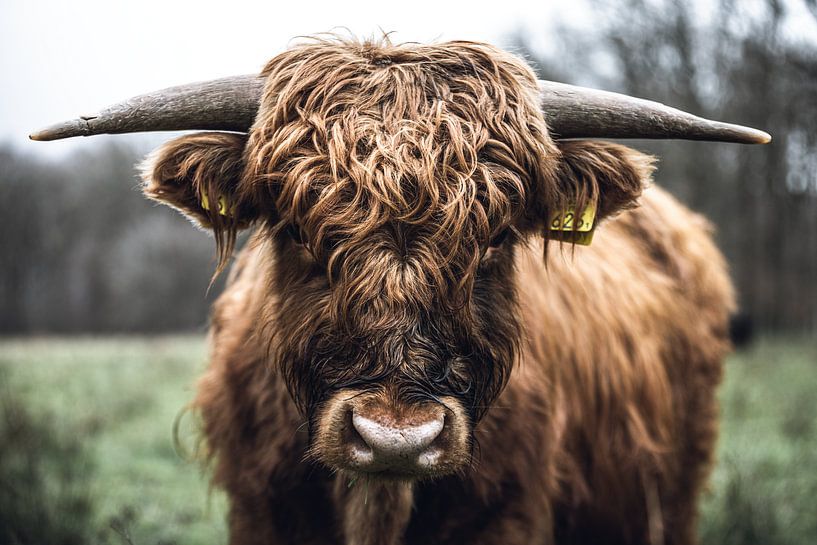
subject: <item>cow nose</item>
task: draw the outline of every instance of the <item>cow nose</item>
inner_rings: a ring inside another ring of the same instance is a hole
[[[353,426],[365,444],[371,449],[371,453],[361,452],[357,455],[364,460],[371,457],[376,460],[401,459],[432,463],[437,454],[433,446],[434,441],[443,431],[445,422],[444,414],[422,423],[403,426],[399,424],[386,424],[367,417],[353,410],[352,417]]]

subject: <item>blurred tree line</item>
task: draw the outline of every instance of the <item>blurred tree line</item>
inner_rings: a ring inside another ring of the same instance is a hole
[[[729,121],[762,129],[774,135],[772,144],[760,146],[690,142],[631,142],[634,147],[656,154],[660,159],[656,181],[716,224],[718,242],[730,263],[743,311],[762,329],[813,331],[817,328],[817,103],[817,34],[805,38],[792,31],[798,18],[811,18],[806,27],[814,28],[817,21],[817,0],[714,0],[706,3],[681,0],[589,0],[589,19],[580,29],[561,21],[552,38],[557,45],[550,54],[536,54],[523,33],[516,36],[515,45],[534,63],[543,78],[592,86],[659,101],[711,119]]]
[[[817,18],[817,0],[714,0],[708,3],[677,0],[588,0],[591,9],[581,30],[562,20],[548,36],[555,46],[549,54],[536,53],[521,33],[514,37],[516,48],[530,59],[544,78],[595,86],[664,102],[706,117],[758,127],[773,134],[773,144],[759,146],[688,142],[632,142],[635,147],[657,154],[660,160],[657,182],[715,222],[719,244],[729,259],[743,308],[760,328],[777,330],[814,330],[817,326],[817,132],[817,40],[793,37],[789,31],[793,16]],[[89,146],[85,152],[55,163],[20,154],[7,147],[0,150],[0,332],[161,331],[202,327],[207,317],[207,287],[213,268],[213,243],[177,214],[141,199],[134,168],[145,151],[116,145]],[[214,285],[210,298],[220,290]]]
[[[145,155],[128,146],[98,145],[54,163],[0,147],[0,320],[0,333],[162,331],[199,328],[205,324],[209,305],[207,289],[213,269],[213,246],[207,235],[195,229],[179,215],[142,198],[134,166]]]

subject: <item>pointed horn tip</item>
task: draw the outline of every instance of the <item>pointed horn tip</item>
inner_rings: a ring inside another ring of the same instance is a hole
[[[772,136],[768,133],[764,131],[756,129],[752,129],[752,136],[751,134],[752,141],[749,143],[756,144],[769,144],[772,140]]]
[[[722,141],[742,144],[757,145],[767,144],[772,141],[772,136],[768,133],[764,131],[750,127],[728,123],[718,122],[714,122],[714,133],[725,137]]]
[[[35,141],[51,141],[79,136],[86,136],[94,134],[89,127],[88,120],[93,118],[93,116],[86,116],[52,125],[44,128],[29,135],[29,139]]]
[[[28,138],[33,141],[49,141],[54,139],[50,134],[49,130],[42,130],[29,134]]]

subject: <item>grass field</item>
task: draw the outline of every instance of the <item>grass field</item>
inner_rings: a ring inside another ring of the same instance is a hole
[[[226,541],[224,496],[208,489],[207,478],[192,459],[195,426],[191,418],[181,418],[181,454],[173,444],[173,424],[192,395],[192,387],[206,360],[202,337],[166,337],[158,338],[52,339],[0,340],[0,542],[69,544],[82,543],[152,545],[221,543]],[[722,545],[760,543],[767,545],[817,543],[817,341],[779,338],[759,340],[752,349],[731,357],[721,394],[723,419],[718,462],[704,506],[701,528],[702,542]]]
[[[19,440],[17,450],[4,458],[39,457],[40,468],[35,468],[36,478],[43,482],[43,490],[32,490],[31,506],[15,507],[17,520],[36,531],[43,531],[37,512],[43,499],[49,508],[44,522],[54,527],[48,534],[34,536],[27,543],[54,543],[54,537],[74,530],[66,543],[100,543],[146,545],[171,544],[210,544],[226,542],[225,499],[218,491],[209,492],[208,480],[190,454],[179,454],[173,440],[173,423],[193,394],[193,383],[205,365],[205,349],[202,337],[118,338],[67,340],[28,340],[0,342],[0,406],[7,412],[0,422],[8,436],[20,414],[9,415],[10,403],[15,412],[27,411],[34,438]],[[190,453],[195,449],[190,418],[181,420],[181,446]],[[11,449],[0,445],[0,471],[20,473],[16,465],[3,463],[3,452]],[[41,455],[43,438],[56,437],[55,445],[46,444],[46,453],[62,460],[50,460]],[[17,486],[24,487],[30,479],[18,479]],[[84,495],[87,501],[75,501]]]

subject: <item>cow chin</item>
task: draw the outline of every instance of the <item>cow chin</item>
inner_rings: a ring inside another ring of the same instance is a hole
[[[439,402],[431,401],[405,403],[386,393],[372,393],[348,389],[337,392],[323,406],[319,413],[312,448],[312,455],[332,469],[377,479],[394,480],[410,480],[438,477],[452,473],[464,467],[470,459],[470,436],[468,419],[460,402],[452,397],[440,397]]]

